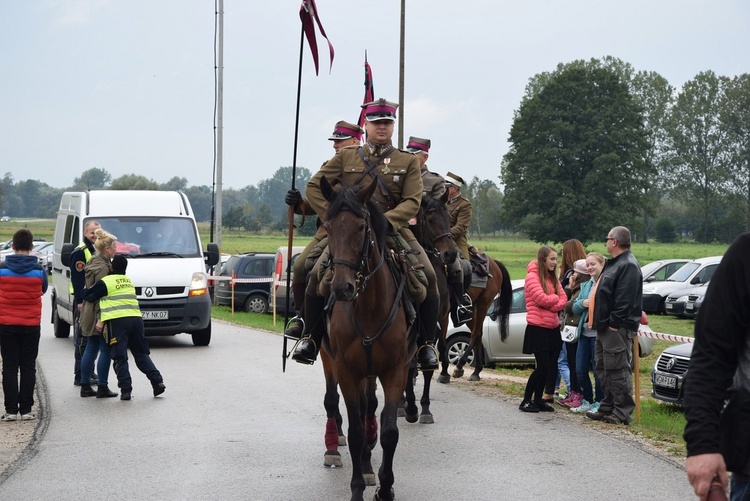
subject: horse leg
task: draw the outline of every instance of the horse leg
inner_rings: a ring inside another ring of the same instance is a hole
[[[351,493],[351,501],[364,501],[363,494],[366,486],[362,469],[362,459],[365,447],[364,421],[361,411],[365,402],[363,385],[355,382],[352,374],[346,373],[340,379],[340,389],[345,401],[348,419],[348,438],[349,450],[352,462],[352,474],[350,483]]]
[[[413,359],[410,364],[408,369],[405,394],[404,416],[407,422],[414,423],[418,421],[418,409],[416,405],[416,398],[414,388],[414,378],[417,372],[416,361]]]
[[[441,364],[441,370],[437,381],[444,384],[450,383],[450,375],[448,371],[449,363],[446,340],[447,326],[447,315],[445,315],[441,323],[441,331],[438,343],[438,351]]]
[[[478,381],[481,379],[479,375],[484,366],[484,348],[482,342],[483,323],[490,305],[490,301],[481,296],[482,300],[475,303],[475,317],[478,321],[475,325],[476,329],[472,328],[472,333],[469,350],[473,348],[475,353],[474,362],[474,371],[468,379],[471,381]]]
[[[378,402],[376,394],[376,378],[370,378],[366,380],[366,408],[363,413],[365,416],[365,426],[364,431],[367,448],[363,451],[362,464],[363,475],[366,485],[371,486],[377,485],[374,471],[371,462],[371,452],[377,444],[378,434],[378,424],[375,412],[377,410]]]
[[[381,465],[378,472],[379,486],[373,499],[383,501],[391,501],[395,499],[393,488],[394,481],[393,466],[393,461],[399,438],[399,432],[397,424],[396,409],[398,401],[403,391],[404,376],[409,377],[403,369],[380,375],[385,399],[384,405],[381,415],[381,443],[383,454]]]
[[[324,398],[324,406],[327,416],[325,438],[326,451],[324,455],[324,466],[332,468],[343,467],[342,462],[338,447],[341,443],[341,438],[344,438],[344,444],[346,446],[345,437],[342,437],[342,419],[339,409],[339,395],[331,361],[326,352],[322,349],[321,354],[321,358],[326,384],[326,392]]]
[[[476,346],[475,352],[476,356],[475,357],[474,370],[467,380],[471,381],[481,381],[480,373],[483,369],[484,365],[484,348],[480,338],[480,340]]]
[[[424,424],[434,424],[434,418],[430,411],[430,390],[433,371],[423,372],[424,386],[422,396],[420,401],[421,407],[421,412],[419,418],[419,423]]]

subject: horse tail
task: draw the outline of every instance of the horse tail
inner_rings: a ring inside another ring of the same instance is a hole
[[[512,302],[512,287],[510,275],[506,267],[500,261],[494,260],[501,272],[502,278],[502,282],[499,295],[495,299],[495,311],[498,312],[497,319],[500,329],[501,341],[506,342],[509,332],[509,318]]]

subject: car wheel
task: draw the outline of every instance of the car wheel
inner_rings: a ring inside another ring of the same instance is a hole
[[[66,322],[60,318],[57,311],[57,307],[53,305],[52,321],[53,325],[53,331],[56,338],[68,338],[70,334],[70,330],[71,326]]]
[[[450,338],[447,343],[447,351],[448,359],[451,364],[456,365],[461,357],[468,347],[470,343],[470,337],[467,335],[458,335]],[[467,365],[474,366],[475,353],[473,349],[467,359]]]
[[[210,342],[211,338],[211,324],[209,321],[209,325],[205,328],[199,331],[193,332],[191,335],[194,346],[208,346]]]
[[[268,310],[268,302],[266,298],[257,294],[249,296],[245,303],[245,311],[253,313],[265,314]]]

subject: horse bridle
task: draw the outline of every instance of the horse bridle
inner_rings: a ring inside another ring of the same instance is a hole
[[[442,262],[442,256],[436,248],[435,243],[444,238],[453,238],[450,232],[443,233],[437,236],[433,236],[429,226],[427,225],[426,220],[426,214],[429,212],[433,212],[437,209],[432,209],[428,210],[425,210],[425,216],[420,220],[419,225],[424,229],[422,230],[430,240],[430,248],[425,250],[430,252],[436,257],[440,257]]]
[[[348,267],[352,269],[356,272],[357,288],[357,294],[361,293],[365,288],[370,277],[380,268],[384,261],[385,250],[380,249],[380,258],[377,264],[374,268],[370,268],[370,259],[375,249],[375,243],[372,236],[370,221],[370,214],[367,208],[363,208],[365,215],[364,219],[365,223],[365,232],[363,244],[358,264],[345,259],[330,257],[330,262],[334,268],[337,263]],[[368,274],[363,274],[364,270]]]

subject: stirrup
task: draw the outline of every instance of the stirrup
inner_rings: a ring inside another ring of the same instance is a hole
[[[458,325],[462,325],[472,320],[473,316],[473,311],[471,307],[459,305],[456,310],[456,317],[458,321]]]
[[[460,307],[465,307],[469,309],[474,306],[471,298],[468,293],[464,293],[462,297],[460,299]]]
[[[291,358],[297,362],[302,364],[313,365],[317,357],[319,350],[317,344],[313,338],[309,334],[307,336],[300,338],[296,343],[292,352]],[[304,341],[310,341],[313,346],[313,352],[310,358],[307,353],[302,353],[300,345]]]
[[[284,336],[294,339],[298,339],[298,340],[302,338],[302,334],[305,330],[305,324],[304,320],[301,316],[295,315],[294,317],[290,318],[288,322],[285,327]],[[290,333],[291,330],[296,327],[297,322],[302,325],[300,326],[299,336]]]
[[[416,354],[417,361],[417,365],[419,370],[426,370],[428,371],[433,370],[437,370],[439,367],[439,359],[436,347],[429,343],[425,343],[418,348]],[[420,358],[419,354],[424,348],[430,349],[434,353],[436,362],[434,366],[426,367],[422,367],[420,362]]]

